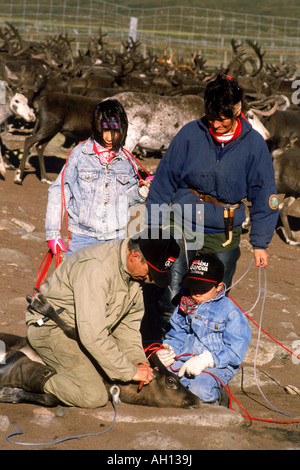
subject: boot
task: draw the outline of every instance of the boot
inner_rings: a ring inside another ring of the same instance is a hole
[[[230,408],[230,401],[228,393],[224,388],[222,385],[221,388],[217,388],[217,390],[219,397],[218,402],[217,400],[218,405],[223,406],[227,407],[225,408]]]
[[[16,351],[6,358],[6,363],[0,366],[0,388],[7,387],[12,387],[21,388],[26,391],[36,393],[44,393],[43,387],[48,379],[56,373],[54,369],[38,362],[33,361],[20,351]]]

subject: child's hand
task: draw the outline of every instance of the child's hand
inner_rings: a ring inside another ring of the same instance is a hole
[[[176,355],[174,350],[171,346],[166,343],[163,344],[164,349],[162,349],[158,350],[156,354],[164,366],[167,367],[171,365],[174,361]]]
[[[182,367],[180,369],[178,373],[178,377],[182,377],[184,374],[189,375],[195,376],[200,375],[202,371],[208,367],[214,367],[214,363],[213,358],[211,354],[208,350],[206,350],[201,354],[193,357],[184,363]]]
[[[50,240],[47,241],[48,248],[51,250],[54,255],[57,255],[57,247],[59,247],[62,251],[66,252],[67,250],[63,242],[59,237],[58,239],[54,239]]]
[[[146,180],[140,180],[139,193],[142,197],[146,199],[148,196],[149,191],[150,187],[150,186],[152,182],[153,177],[147,177]]]

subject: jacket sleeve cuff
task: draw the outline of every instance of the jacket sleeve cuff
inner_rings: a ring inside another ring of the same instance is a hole
[[[46,238],[45,236],[46,241],[56,239],[61,238],[61,233],[58,231],[54,231],[56,232],[46,232]]]

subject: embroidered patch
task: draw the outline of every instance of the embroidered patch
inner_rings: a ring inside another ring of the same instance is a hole
[[[269,197],[269,205],[272,210],[274,210],[278,208],[278,204],[279,204],[277,195],[274,194]]]
[[[170,268],[175,261],[176,259],[177,258],[169,257],[167,261],[165,263],[165,268]]]

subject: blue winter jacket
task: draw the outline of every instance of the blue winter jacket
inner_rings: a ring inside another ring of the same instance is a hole
[[[129,206],[145,202],[145,198],[141,197],[138,190],[139,184],[134,162],[130,163],[125,154],[121,149],[108,165],[102,165],[97,155],[93,149],[93,140],[89,139],[75,147],[70,154],[64,176],[64,189],[68,218],[68,227],[71,232],[96,237],[101,241],[124,238],[126,228],[129,218]],[[62,199],[61,188],[62,170],[55,182],[50,186],[49,191],[45,225],[46,233],[46,240],[60,238],[61,206]]]
[[[164,342],[172,346],[175,352],[176,356],[184,355],[175,362],[172,366],[173,371],[181,367],[182,363],[191,358],[190,354],[195,355],[199,355],[205,350],[209,350],[213,357],[215,367],[220,368],[229,368],[234,374],[244,358],[251,340],[251,330],[246,317],[242,311],[236,306],[232,300],[225,296],[224,291],[222,291],[214,299],[201,303],[193,314],[185,314],[178,305],[170,319],[170,329],[166,334]]]
[[[168,209],[169,203],[182,209],[180,213],[184,215],[185,207],[199,205],[200,199],[187,188],[194,188],[200,193],[208,194],[225,203],[235,204],[246,198],[252,205],[250,242],[254,248],[266,248],[271,240],[277,223],[278,213],[274,172],[271,157],[266,144],[262,137],[245,118],[241,118],[242,126],[240,136],[224,145],[217,145],[209,132],[205,117],[198,120],[194,120],[182,127],[171,143],[157,168],[146,203],[149,224],[159,224],[164,223]],[[210,203],[204,202],[204,232],[224,232],[225,227],[223,207]],[[245,218],[245,206],[243,202],[240,208],[235,210],[234,221],[234,228],[240,227]],[[193,214],[193,227],[197,221],[197,210]],[[158,205],[163,209],[158,212],[153,209]]]

